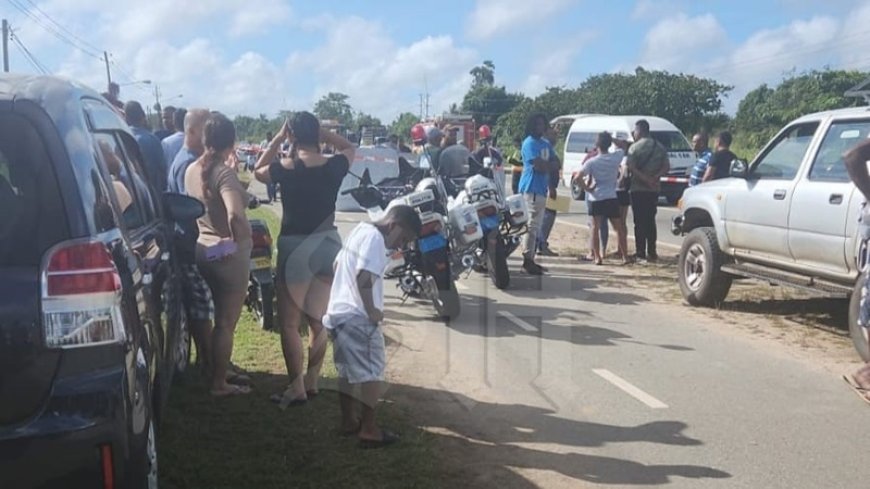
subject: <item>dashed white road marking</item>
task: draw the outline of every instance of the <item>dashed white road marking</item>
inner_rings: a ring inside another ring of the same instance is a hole
[[[669,407],[666,404],[625,380],[606,369],[593,369],[593,372],[628,394],[649,407],[653,409],[664,409]]]
[[[513,314],[509,312],[505,311],[499,311],[498,315],[508,320],[517,326],[524,330],[528,332],[537,332],[539,329],[532,325]]]

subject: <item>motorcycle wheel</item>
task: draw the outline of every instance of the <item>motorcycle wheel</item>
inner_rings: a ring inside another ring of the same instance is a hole
[[[432,298],[434,307],[439,317],[445,320],[452,320],[458,317],[460,313],[461,305],[459,295],[449,270],[434,277],[438,290],[437,296]]]
[[[488,270],[491,279],[495,287],[500,290],[506,289],[510,284],[510,274],[507,261],[508,257],[507,247],[499,235],[497,231],[493,231],[493,235],[488,240],[487,254]]]
[[[258,309],[260,309],[259,322],[263,330],[272,331],[274,328],[274,286],[270,284],[267,285],[262,285],[260,295],[261,302]]]

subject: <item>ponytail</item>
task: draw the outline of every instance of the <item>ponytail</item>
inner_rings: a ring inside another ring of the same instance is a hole
[[[206,201],[212,199],[212,194],[209,183],[210,176],[213,170],[220,162],[218,153],[212,148],[208,148],[202,158],[201,167],[202,193]]]

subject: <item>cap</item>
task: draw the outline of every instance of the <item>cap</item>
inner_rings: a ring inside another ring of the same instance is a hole
[[[426,136],[428,141],[432,141],[438,138],[443,137],[443,133],[440,129],[434,126],[429,126],[431,127],[426,128]]]

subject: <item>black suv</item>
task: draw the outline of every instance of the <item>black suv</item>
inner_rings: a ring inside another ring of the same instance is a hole
[[[98,93],[75,83],[54,77],[0,76],[0,488],[46,487],[157,487],[156,428],[175,371],[188,365],[189,342],[172,252],[173,220],[202,214],[202,204],[184,196],[155,193],[142,169],[140,150],[123,119]]]

